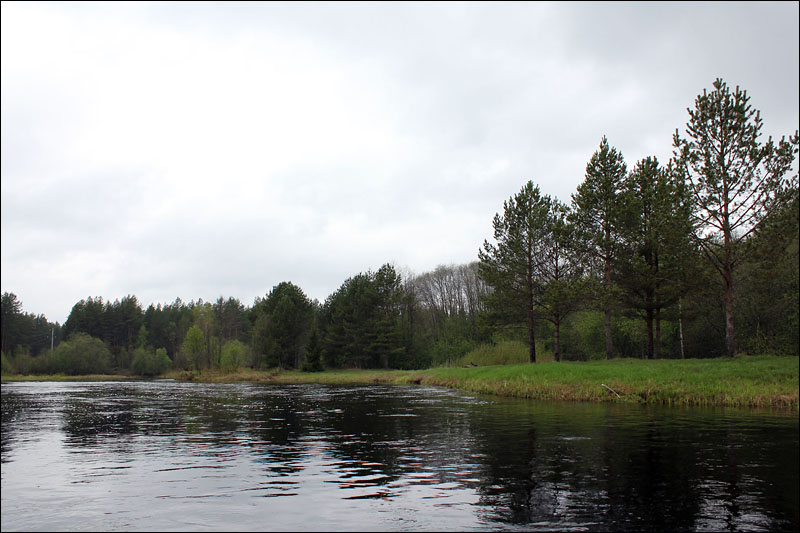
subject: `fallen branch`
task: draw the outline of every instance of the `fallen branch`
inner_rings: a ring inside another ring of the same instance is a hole
[[[617,397],[621,399],[621,396],[615,391],[606,385],[602,383],[601,382],[601,386],[605,387],[605,388],[614,393]]]

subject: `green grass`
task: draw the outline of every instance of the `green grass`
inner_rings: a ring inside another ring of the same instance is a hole
[[[798,358],[765,357],[739,357],[732,359],[647,360],[631,359],[618,359],[606,361],[546,363],[470,368],[438,368],[429,370],[423,383],[447,386],[477,392],[550,400],[619,401],[673,405],[764,406],[798,408]]]

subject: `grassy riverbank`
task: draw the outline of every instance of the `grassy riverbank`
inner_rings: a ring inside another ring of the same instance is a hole
[[[800,371],[799,358],[762,356],[725,359],[653,360],[619,359],[605,361],[546,363],[460,368],[446,367],[415,371],[385,370],[333,370],[317,373],[242,370],[228,374],[211,371],[200,373],[171,373],[168,377],[210,382],[233,382],[240,381],[282,384],[307,383],[338,384],[419,384],[455,388],[473,392],[548,400],[629,402],[672,405],[776,407],[798,409],[798,377]]]
[[[465,368],[445,367],[414,371],[388,370],[332,370],[316,373],[293,371],[259,371],[244,369],[231,373],[209,370],[201,372],[170,371],[164,377],[185,381],[214,382],[246,382],[280,384],[315,383],[340,385],[355,384],[419,384],[454,388],[473,392],[547,400],[629,402],[648,404],[798,408],[798,377],[800,373],[799,359],[795,357],[747,357],[729,359],[646,360],[620,359],[605,361],[547,363],[487,366]],[[125,376],[3,376],[3,380],[80,380],[125,379]]]

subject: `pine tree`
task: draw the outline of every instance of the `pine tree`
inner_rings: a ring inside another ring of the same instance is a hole
[[[516,195],[505,202],[503,214],[496,214],[493,221],[495,245],[484,240],[483,249],[479,250],[479,276],[492,288],[487,297],[487,305],[495,322],[507,324],[524,324],[528,331],[529,359],[531,363],[536,363],[535,334],[535,309],[537,300],[542,290],[540,270],[548,229],[548,215],[550,211],[550,197],[540,195],[539,187],[529,181]]]
[[[545,289],[537,300],[541,316],[554,325],[554,361],[561,361],[560,327],[567,316],[579,308],[584,290],[580,257],[574,245],[574,228],[568,220],[568,207],[557,200],[551,200],[548,218],[546,240],[543,251],[540,276]]]
[[[626,167],[622,153],[609,146],[606,136],[603,136],[599,150],[595,152],[586,167],[585,179],[572,196],[572,219],[577,229],[577,235],[584,251],[601,263],[603,269],[601,303],[605,316],[605,334],[606,358],[610,359],[613,352],[611,332],[611,318],[613,294],[612,289],[612,269],[620,247],[620,223],[624,207],[621,193],[626,172]]]
[[[312,324],[312,325],[306,346],[306,362],[304,368],[304,370],[315,372],[322,371],[322,348],[318,331],[316,320]]]
[[[724,81],[716,79],[711,94],[705,91],[695,99],[695,109],[687,109],[690,116],[686,129],[686,138],[681,138],[677,130],[673,138],[675,156],[686,179],[694,202],[693,218],[695,239],[706,257],[721,276],[723,285],[726,321],[726,352],[731,358],[736,352],[734,332],[734,291],[738,266],[744,258],[747,249],[742,244],[774,208],[780,196],[787,188],[796,187],[797,175],[786,177],[791,169],[800,144],[797,131],[788,141],[783,137],[776,145],[770,136],[764,145],[759,140],[762,121],[759,111],[752,108],[747,93],[738,87],[732,92]]]
[[[637,163],[624,182],[624,190],[626,211],[620,226],[623,244],[620,250],[620,258],[614,270],[614,278],[622,290],[623,298],[626,304],[644,314],[647,333],[647,358],[660,357],[660,316],[663,309],[677,302],[685,285],[684,281],[690,269],[689,258],[693,256],[690,241],[690,202],[683,183],[676,175],[671,160],[666,168],[661,168],[656,157],[647,157]]]

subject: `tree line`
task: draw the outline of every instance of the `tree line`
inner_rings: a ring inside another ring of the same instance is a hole
[[[112,302],[90,297],[75,304],[63,326],[24,312],[16,294],[2,294],[2,338],[3,372],[80,374],[112,371],[154,376],[168,369],[296,368],[313,371],[325,368],[418,368],[446,364],[481,344],[511,339],[527,344],[529,361],[537,361],[537,349],[555,360],[624,357],[732,356],[738,351],[798,354],[798,176],[792,173],[799,145],[797,132],[788,139],[759,141],[762,122],[744,90],[730,88],[718,78],[710,91],[698,96],[683,135],[675,130],[672,158],[664,164],[651,156],[636,162],[630,170],[621,152],[604,137],[586,165],[585,178],[566,204],[546,194],[531,180],[507,200],[492,221],[493,239],[485,241],[474,263],[442,266],[421,275],[402,273],[389,264],[350,277],[322,303],[308,298],[301,288],[286,280],[247,307],[234,297],[150,305],[145,310],[133,294]]]

